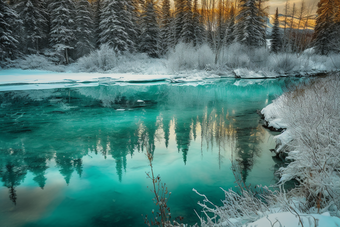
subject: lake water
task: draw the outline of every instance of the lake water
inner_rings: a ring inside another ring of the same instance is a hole
[[[224,194],[220,187],[227,189],[235,187],[233,174],[231,170],[231,160],[236,160],[240,167],[242,177],[246,184],[257,185],[270,185],[275,183],[274,170],[274,162],[269,149],[276,147],[273,135],[263,128],[259,122],[260,118],[256,111],[263,108],[279,95],[291,80],[248,80],[222,79],[198,84],[177,84],[161,83],[139,84],[114,84],[110,86],[101,86],[0,92],[0,225],[8,227],[31,226],[65,227],[70,226],[144,226],[144,219],[142,215],[151,215],[151,210],[156,208],[152,201],[154,196],[147,186],[152,187],[151,179],[147,179],[146,172],[150,171],[143,141],[147,140],[147,147],[154,155],[153,165],[155,174],[160,176],[172,194],[168,204],[171,209],[172,217],[184,216],[183,222],[191,224],[198,222],[194,209],[199,213],[201,209],[196,203],[203,199],[193,192],[193,188],[209,197],[217,205],[221,205]],[[142,135],[148,135],[143,140]]]

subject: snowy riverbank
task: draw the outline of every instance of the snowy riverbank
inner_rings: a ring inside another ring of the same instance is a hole
[[[278,173],[281,177],[278,183],[281,187],[273,191],[261,186],[253,190],[238,180],[237,172],[237,165],[234,171],[241,193],[237,194],[231,190],[225,192],[224,206],[219,207],[210,202],[208,198],[203,195],[203,202],[199,203],[203,209],[203,216],[200,220],[202,226],[233,226],[252,227],[259,226],[263,227],[282,226],[297,227],[301,226],[308,227],[318,226],[323,227],[333,227],[340,226],[340,141],[340,94],[339,90],[340,82],[339,74],[322,78],[317,78],[287,92],[279,97],[261,111],[269,127],[277,129],[284,129],[280,135],[276,136],[277,144],[275,151],[278,154],[282,153],[290,162],[279,169]],[[287,192],[283,190],[282,185],[292,179],[298,180],[298,184],[295,188]],[[257,191],[261,191],[260,198]]]
[[[68,65],[64,65],[54,61],[47,56],[34,54],[18,59],[6,63],[4,68],[0,69],[0,84],[9,83],[70,83],[74,82],[83,83],[91,83],[95,82],[102,83],[127,82],[141,82],[166,81],[177,83],[196,82],[211,78],[234,78],[259,79],[285,77],[304,77],[320,75],[332,72],[336,72],[340,70],[340,55],[321,56],[307,52],[299,54],[293,53],[271,53],[267,48],[247,49],[237,43],[224,48],[217,54],[208,46],[204,45],[198,48],[186,44],[180,43],[165,56],[162,58],[151,58],[144,54],[127,54],[118,55],[109,47],[105,45],[87,55]]]

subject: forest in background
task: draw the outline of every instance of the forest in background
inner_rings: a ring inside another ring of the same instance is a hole
[[[308,48],[312,48],[313,54],[327,55],[339,52],[340,44],[340,1],[332,1],[320,0],[316,11],[312,6],[308,6],[302,1],[300,5],[290,4],[287,0],[283,13],[277,10],[273,18],[273,27],[268,26],[269,17],[268,12],[268,0],[192,0],[177,0],[173,2],[169,0],[97,0],[89,2],[88,0],[16,0],[6,1],[0,0],[0,50],[2,67],[8,66],[12,60],[30,55],[40,55],[57,64],[69,64],[105,45],[113,49],[116,55],[144,53],[153,58],[159,58],[164,57],[180,43],[187,43],[197,49],[203,45],[208,45],[215,56],[215,65],[222,49],[237,43],[246,50],[250,49],[265,48],[274,53],[294,53],[299,55]],[[315,22],[315,30],[311,30]]]

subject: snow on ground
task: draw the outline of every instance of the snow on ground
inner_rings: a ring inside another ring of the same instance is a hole
[[[302,227],[300,226],[307,227],[340,227],[340,219],[336,217],[331,217],[328,212],[321,214],[296,214],[289,212],[283,212],[281,213],[277,213],[271,214],[256,221],[252,223],[245,225],[245,227],[271,227],[275,226],[286,227]]]
[[[160,81],[164,81],[170,79],[171,75],[139,75],[127,73],[70,73],[59,73],[46,71],[34,70],[9,69],[0,71],[0,84],[2,85],[6,84],[29,83],[48,83],[77,82],[81,83],[88,82],[125,82]]]

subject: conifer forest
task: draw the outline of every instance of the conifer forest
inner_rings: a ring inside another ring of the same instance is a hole
[[[340,227],[340,0],[0,0],[0,227],[133,227],[147,226],[170,227]]]

